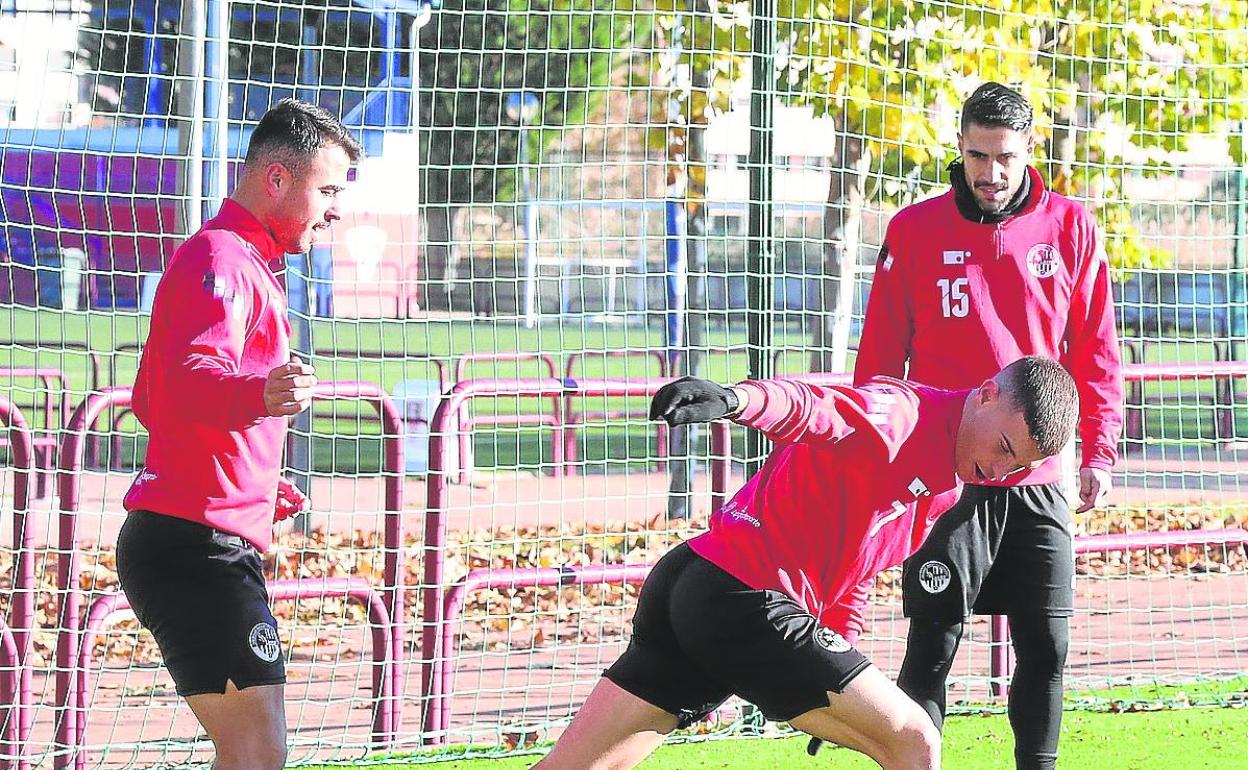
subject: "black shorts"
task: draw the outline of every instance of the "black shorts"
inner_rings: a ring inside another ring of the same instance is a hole
[[[1032,613],[1055,617],[1072,616],[1074,597],[1074,557],[1070,507],[1059,483],[1017,487],[965,486],[960,501],[937,521],[927,540],[903,567],[903,604],[906,617],[943,621],[959,620],[970,614],[999,614]]]
[[[227,680],[239,688],[284,683],[286,679],[283,655],[262,572],[262,562],[255,548],[243,538],[194,522],[145,511],[130,512],[118,537],[117,562],[120,584],[139,621],[153,634],[180,696],[225,692]]]
[[[604,675],[619,687],[680,718],[682,727],[701,720],[734,694],[757,705],[768,719],[787,721],[816,708],[829,706],[828,691],[842,692],[870,663],[839,634],[821,626],[792,599],[779,591],[752,589],[682,543],[662,558],[645,581],[639,597],[630,645]]]

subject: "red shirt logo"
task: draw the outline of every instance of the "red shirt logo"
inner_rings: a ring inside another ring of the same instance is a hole
[[[1056,248],[1048,244],[1035,244],[1028,252],[1026,259],[1028,269],[1032,275],[1038,278],[1048,278],[1057,273],[1060,262],[1060,254]]]

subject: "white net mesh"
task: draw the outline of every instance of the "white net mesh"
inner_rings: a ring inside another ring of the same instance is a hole
[[[1232,680],[1208,699],[1244,689],[1248,572],[1243,544],[1195,533],[1245,529],[1244,401],[1245,108],[1248,13],[1242,3],[1075,1],[749,3],[505,0],[260,2],[11,0],[0,5],[0,392],[21,414],[34,441],[28,503],[23,503],[20,434],[7,434],[4,503],[26,530],[0,548],[11,649],[0,645],[0,762],[168,768],[206,760],[211,749],[170,683],[153,642],[127,611],[105,612],[117,591],[113,553],[123,494],[142,459],[147,436],[120,401],[100,400],[97,421],[70,423],[89,393],[133,383],[157,277],[176,247],[229,191],[251,128],[277,99],[297,95],[338,113],[367,148],[331,239],[289,260],[285,275],[298,348],[341,395],[293,423],[287,465],[313,499],[313,514],[282,531],[265,569],[300,597],[275,602],[291,678],[287,690],[293,763],[357,759],[373,751],[444,751],[447,744],[508,751],[555,736],[626,642],[643,565],[703,527],[717,493],[734,491],[760,450],[735,433],[731,459],[711,449],[709,431],[666,436],[645,419],[646,393],[660,377],[692,372],[714,380],[851,367],[875,253],[897,208],[944,188],[962,99],[987,78],[1018,85],[1037,107],[1040,170],[1052,186],[1090,205],[1107,233],[1129,384],[1128,424],[1110,506],[1075,521],[1078,535],[1153,534],[1148,546],[1082,554],[1068,681],[1086,701],[1172,699],[1153,684]],[[887,672],[897,671],[905,637],[893,572],[882,577],[863,649]],[[949,702],[993,699],[989,620],[970,623]],[[737,703],[715,723],[726,732],[758,720]],[[78,667],[72,654],[91,607],[100,608]],[[80,608],[71,629],[63,612],[74,591]],[[387,393],[398,427],[373,407]],[[57,572],[76,553],[70,592]]]

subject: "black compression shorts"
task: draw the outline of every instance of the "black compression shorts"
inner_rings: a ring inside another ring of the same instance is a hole
[[[180,696],[225,692],[227,681],[233,681],[238,689],[286,682],[284,659],[274,617],[270,611],[260,556],[247,540],[198,523],[145,511],[129,513],[119,535],[117,553],[118,572],[122,588],[139,621],[153,633]]]
[[[1059,483],[1017,487],[965,486],[960,501],[938,520],[924,545],[906,561],[903,572],[904,613],[907,617],[946,621],[959,620],[969,614],[1008,614],[1021,613],[1059,617],[1072,615],[1074,599],[1074,558],[1070,508]]]
[[[788,596],[778,591],[752,589],[682,543],[658,561],[642,588],[634,620],[633,635],[625,652],[604,675],[621,688],[680,718],[683,727],[710,714],[733,693],[755,704],[770,720],[787,721],[816,708],[829,706],[828,692],[842,692],[870,663],[839,634],[821,625]]]

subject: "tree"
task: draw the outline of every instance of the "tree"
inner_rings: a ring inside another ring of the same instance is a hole
[[[837,122],[833,171],[825,214],[824,311],[812,326],[813,370],[844,369],[853,273],[857,261],[862,204],[867,198],[898,205],[939,184],[952,150],[960,102],[983,80],[997,80],[1019,87],[1037,107],[1037,127],[1049,158],[1047,174],[1057,189],[1083,197],[1095,209],[1107,235],[1107,247],[1115,267],[1154,264],[1166,256],[1143,245],[1121,190],[1126,174],[1173,174],[1178,152],[1188,149],[1194,135],[1227,135],[1230,125],[1247,117],[1243,93],[1248,81],[1242,62],[1248,57],[1248,4],[1192,0],[1025,0],[982,0],[973,6],[915,0],[779,0],[776,30],[781,54],[776,61],[782,100],[811,106],[817,116],[830,116]],[[750,26],[749,2],[728,3],[701,20],[707,45],[702,61],[714,74],[721,94],[743,68]],[[1244,157],[1238,137],[1228,139],[1233,158]]]
[[[634,40],[647,38],[652,20],[650,14],[636,13],[633,0],[447,0],[422,32],[420,44],[421,113],[424,121],[421,188],[427,219],[427,246],[422,273],[430,279],[426,302],[446,301],[447,292],[432,289],[435,284],[445,280],[452,224],[456,210],[464,205],[515,200],[518,133],[503,114],[503,102],[510,91],[532,91],[541,99],[532,160],[538,159],[562,127],[580,123],[604,95],[612,70],[626,62]]]

